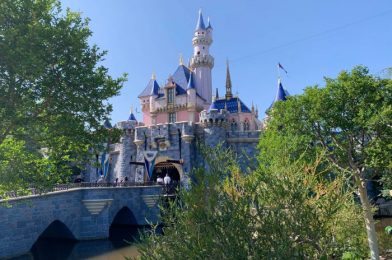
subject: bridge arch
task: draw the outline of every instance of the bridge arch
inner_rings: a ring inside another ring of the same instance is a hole
[[[110,223],[110,225],[138,225],[136,218],[133,212],[126,206],[124,206],[118,210],[116,214],[114,214],[112,219]]]
[[[76,239],[72,232],[62,221],[58,220],[53,220],[45,229],[36,239],[30,249],[34,257],[44,259],[55,259],[59,257],[67,257],[71,253],[75,243]],[[56,240],[62,240],[61,247],[59,243],[56,243]],[[53,250],[43,250],[46,248],[50,248]]]
[[[117,213],[110,224],[109,229],[109,238],[115,248],[120,248],[127,245],[127,241],[133,241],[138,238],[139,233],[139,229],[137,221],[132,211],[126,206],[123,206]]]

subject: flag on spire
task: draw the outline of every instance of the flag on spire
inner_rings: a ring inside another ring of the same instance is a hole
[[[278,68],[283,70],[286,74],[288,73],[283,66],[279,63],[278,64]]]

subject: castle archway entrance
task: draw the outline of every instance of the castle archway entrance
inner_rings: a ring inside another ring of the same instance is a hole
[[[157,178],[160,177],[163,179],[167,174],[170,177],[173,184],[178,184],[180,183],[181,177],[180,172],[179,172],[177,167],[174,163],[168,162],[160,162],[155,165],[154,170],[152,175],[152,179],[153,181],[157,181]]]

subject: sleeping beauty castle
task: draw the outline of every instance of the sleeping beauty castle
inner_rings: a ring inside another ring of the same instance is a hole
[[[142,122],[138,122],[132,110],[127,121],[118,122],[114,127],[122,130],[123,134],[119,143],[108,144],[110,152],[100,155],[97,159],[102,168],[89,168],[84,177],[85,181],[96,181],[100,179],[107,182],[123,181],[136,182],[155,181],[159,177],[169,175],[173,181],[180,183],[188,182],[192,174],[192,169],[205,165],[199,150],[199,146],[216,146],[220,144],[224,147],[233,149],[242,168],[246,168],[255,163],[252,158],[257,152],[256,148],[258,143],[259,136],[263,128],[263,121],[258,119],[258,110],[252,103],[250,107],[243,102],[238,95],[233,95],[230,75],[229,64],[226,69],[226,92],[223,96],[219,95],[218,90],[213,94],[212,80],[212,70],[214,66],[214,58],[210,53],[210,47],[213,43],[213,28],[209,19],[206,25],[200,10],[192,39],[193,54],[188,65],[184,65],[182,59],[173,74],[167,78],[164,85],[159,85],[154,74],[138,97],[140,101],[142,116]],[[285,100],[287,94],[279,80],[277,96],[274,101]],[[110,122],[106,122],[106,127],[111,128]]]

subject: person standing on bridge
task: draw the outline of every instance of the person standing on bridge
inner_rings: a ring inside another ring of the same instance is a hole
[[[165,185],[169,185],[171,183],[171,179],[167,173],[166,176],[164,178],[164,183]]]

